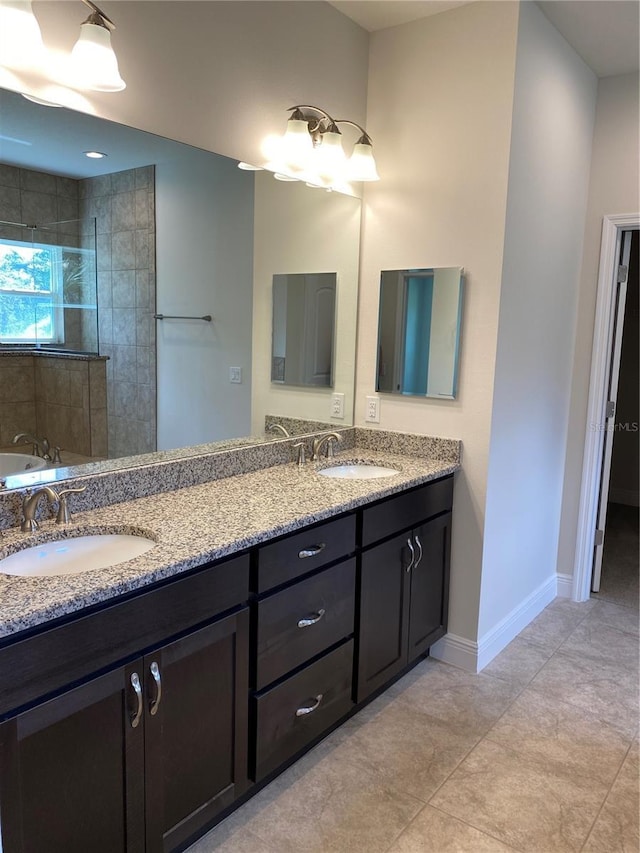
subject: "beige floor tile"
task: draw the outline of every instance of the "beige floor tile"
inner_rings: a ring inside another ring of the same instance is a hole
[[[612,784],[621,767],[629,748],[631,738],[623,735],[593,714],[580,708],[528,689],[523,692],[488,733],[487,739],[504,747],[511,749],[529,759],[538,761],[555,772],[571,776],[578,774],[587,778],[593,778],[606,785]]]
[[[601,622],[590,620],[588,616],[571,634],[558,651],[581,655],[638,673],[638,668],[640,660],[640,650],[637,636],[626,633]]]
[[[568,637],[577,626],[588,614],[594,605],[593,601],[577,603],[564,599],[556,599],[518,635],[520,639],[539,646],[552,654]]]
[[[550,657],[552,652],[517,637],[487,666],[482,670],[483,674],[509,681],[523,686],[529,683]]]
[[[447,725],[413,705],[397,699],[376,710],[370,710],[365,723],[351,728],[348,723],[341,728],[340,755],[384,783],[390,788],[408,794],[425,803],[479,740],[478,736]],[[348,738],[343,737],[347,731],[351,733]]]
[[[390,847],[387,853],[510,853],[514,849],[476,829],[430,806],[426,806]]]
[[[277,853],[277,849],[269,845],[250,831],[240,827],[231,832],[224,832],[224,823],[210,832],[189,848],[189,853]]]
[[[343,757],[342,746],[322,749],[314,755],[305,757],[274,781],[236,814],[247,830],[280,853],[303,850],[307,853],[383,853],[423,806],[421,802],[392,788],[361,764]]]
[[[581,654],[568,653],[563,650],[554,655],[533,679],[529,687],[534,690],[545,693],[548,698],[563,701],[581,708],[596,715],[626,737],[634,737],[638,730],[638,669],[632,670],[615,667],[605,661],[592,659]]]
[[[637,853],[640,848],[640,831],[639,827],[640,797],[638,749],[638,742],[636,741],[623,765],[619,775],[614,783],[584,848],[584,853]]]
[[[619,605],[603,600],[596,600],[593,608],[585,619],[583,624],[596,625],[606,625],[617,630],[637,636],[640,632],[640,615],[638,609]]]
[[[571,853],[581,849],[607,793],[607,787],[594,780],[576,776],[572,779],[545,769],[537,763],[527,761],[519,754],[484,739],[471,753],[433,797],[431,804],[515,848],[529,853]]]
[[[519,693],[522,686],[483,674],[472,674],[436,661],[425,661],[417,666],[414,670],[390,688],[387,693],[437,719],[466,735],[483,736]]]

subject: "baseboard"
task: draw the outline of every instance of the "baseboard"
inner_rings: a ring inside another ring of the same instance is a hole
[[[573,575],[557,573],[557,596],[564,598],[573,598]]]
[[[429,656],[462,669],[473,673],[477,673],[477,643],[460,636],[454,634],[448,633],[429,648]]]
[[[608,502],[626,505],[636,507],[640,507],[640,496],[638,492],[639,491],[613,488],[610,488],[608,495]]]
[[[554,573],[489,632],[484,635],[477,643],[460,636],[449,633],[430,648],[430,656],[470,672],[477,673],[485,667],[558,595],[558,576]]]

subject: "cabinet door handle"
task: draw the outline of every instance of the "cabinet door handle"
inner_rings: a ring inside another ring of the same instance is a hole
[[[417,568],[421,561],[423,556],[423,548],[422,544],[418,535],[415,535],[414,538],[416,544],[418,548],[418,556],[414,566],[414,568]]]
[[[415,559],[415,550],[410,536],[407,540],[407,545],[411,554],[411,558],[406,568],[406,572],[410,572],[414,565]]]
[[[312,557],[317,555],[326,548],[326,543],[319,543],[309,547],[309,548],[300,550],[298,555],[300,559]]]
[[[323,698],[323,694],[318,694],[312,702],[308,705],[303,706],[297,709],[294,716],[299,717],[304,716],[314,712],[319,706]]]
[[[130,724],[132,728],[136,728],[139,724],[143,713],[143,704],[141,683],[137,673],[133,672],[130,677],[130,682],[136,696],[136,711],[130,714]]]
[[[162,687],[160,671],[157,662],[153,661],[150,666],[150,672],[156,686],[156,695],[151,701],[149,707],[150,714],[153,716],[157,713],[160,703],[162,695]]]
[[[325,614],[325,609],[321,608],[312,616],[306,617],[299,620],[296,627],[303,628],[308,627],[312,625],[316,624],[322,619]]]

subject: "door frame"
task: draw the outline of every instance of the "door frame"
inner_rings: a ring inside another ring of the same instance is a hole
[[[592,353],[584,451],[579,506],[572,597],[576,602],[590,599],[595,536],[601,478],[601,467],[604,444],[604,430],[590,429],[590,425],[596,425],[605,421],[604,415],[608,392],[608,383],[612,344],[612,325],[617,283],[617,274],[622,231],[640,229],[640,213],[604,216],[603,221]]]

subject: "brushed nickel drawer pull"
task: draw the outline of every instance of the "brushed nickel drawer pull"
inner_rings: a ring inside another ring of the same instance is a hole
[[[418,557],[413,568],[417,568],[421,561],[423,556],[423,548],[422,544],[418,535],[415,535],[414,537],[416,545],[417,545],[419,550],[418,553]]]
[[[310,546],[309,548],[301,550],[298,555],[300,559],[311,557],[318,555],[326,547],[326,543],[320,543]]]
[[[411,558],[406,568],[407,573],[411,571],[414,566],[415,562],[415,556],[416,558],[415,551],[411,538],[407,538],[407,545],[411,554]]]
[[[304,716],[314,712],[319,706],[323,698],[323,694],[318,694],[312,701],[310,705],[303,706],[297,709],[295,713],[296,717]]]
[[[136,728],[139,724],[142,716],[143,710],[142,690],[139,677],[137,673],[133,672],[130,677],[130,682],[135,692],[137,703],[136,711],[130,714],[130,724],[132,728]]]
[[[322,619],[326,612],[324,608],[320,608],[313,616],[306,617],[299,620],[296,627],[303,628],[308,627],[312,625],[316,624]]]
[[[155,698],[151,700],[149,707],[150,713],[152,716],[156,715],[161,701],[162,693],[162,687],[160,671],[157,662],[153,661],[150,667],[150,672],[155,682],[156,688],[156,693]]]

